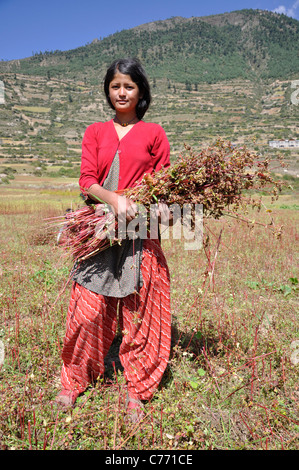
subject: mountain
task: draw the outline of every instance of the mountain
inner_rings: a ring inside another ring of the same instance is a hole
[[[146,68],[152,88],[153,101],[145,117],[149,121],[161,124],[167,133],[171,147],[171,158],[175,159],[186,143],[196,149],[204,147],[215,141],[218,136],[256,150],[266,156],[285,154],[290,171],[297,176],[299,167],[298,148],[274,149],[269,146],[269,140],[298,139],[299,104],[297,100],[299,88],[298,28],[299,22],[286,16],[255,10],[244,10],[235,12],[201,18],[172,18],[142,25],[127,31],[122,31],[103,39],[95,39],[92,43],[73,50],[38,53],[26,59],[0,63],[0,79],[5,98],[0,98],[0,184],[9,181],[14,176],[14,183],[28,188],[31,184],[53,185],[50,180],[73,178],[76,183],[79,174],[82,137],[87,126],[96,121],[104,121],[114,116],[106,102],[101,84],[107,65],[118,56],[139,56]]]
[[[102,39],[95,39],[90,44],[68,51],[48,51],[37,53],[33,56],[25,59],[4,62],[0,62],[0,72],[14,72],[31,75],[37,75],[60,78],[62,77],[81,80],[91,84],[99,83],[108,64],[117,57],[135,56],[140,58],[151,78],[165,78],[184,83],[211,83],[239,78],[254,80],[259,79],[294,78],[299,72],[299,21],[287,16],[260,10],[241,10],[228,13],[204,17],[195,17],[189,18],[175,17],[162,21],[157,21],[119,32]]]

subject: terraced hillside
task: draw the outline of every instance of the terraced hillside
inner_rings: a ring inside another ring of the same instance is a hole
[[[274,139],[298,139],[299,101],[292,98],[299,88],[297,72],[299,22],[283,16],[261,11],[244,10],[239,12],[209,17],[188,19],[178,18],[147,24],[111,36],[80,48],[64,52],[58,51],[41,53],[20,61],[0,62],[0,76],[4,89],[4,100],[0,104],[0,181],[6,183],[13,179],[21,183],[50,181],[55,177],[76,182],[79,173],[81,142],[85,127],[92,122],[108,119],[114,115],[105,101],[101,84],[105,67],[117,56],[126,52],[140,57],[147,69],[152,87],[153,103],[145,119],[160,123],[165,128],[171,144],[173,160],[178,156],[185,143],[197,149],[214,142],[218,136],[236,143],[245,144],[265,155],[283,153],[289,164],[288,172],[298,174],[298,149],[270,149],[268,142]],[[232,38],[236,40],[237,50],[233,49]],[[190,37],[194,40],[191,48]]]
[[[48,80],[43,77],[35,77],[17,74],[5,74],[2,79],[5,85],[5,104],[0,107],[1,116],[0,131],[1,139],[0,152],[1,174],[9,167],[21,174],[40,176],[63,176],[76,177],[79,170],[81,140],[86,126],[93,122],[108,119],[114,115],[105,101],[101,87],[68,80]],[[237,143],[245,144],[265,154],[278,151],[269,148],[268,140],[298,138],[298,127],[299,107],[292,104],[290,98],[292,92],[291,81],[275,81],[271,83],[262,83],[258,86],[250,81],[238,80],[213,84],[202,84],[195,89],[191,89],[184,84],[161,79],[152,83],[153,103],[145,119],[160,123],[165,129],[170,141],[174,159],[178,156],[185,143],[199,149],[211,143],[219,136]],[[284,150],[293,170],[297,172],[298,158],[298,149],[289,150]]]

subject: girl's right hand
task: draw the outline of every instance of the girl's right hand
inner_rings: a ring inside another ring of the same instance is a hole
[[[100,201],[109,205],[113,212],[116,217],[125,222],[129,222],[135,218],[137,211],[137,205],[132,201],[124,196],[118,194],[113,191],[106,190],[98,184],[94,184],[88,189],[87,193],[90,198],[98,202]]]
[[[112,206],[113,211],[116,216],[121,220],[129,222],[135,218],[137,211],[137,205],[129,199],[124,196],[117,196],[115,202]]]

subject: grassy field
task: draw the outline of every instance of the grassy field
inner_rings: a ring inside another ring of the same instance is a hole
[[[297,244],[298,240],[298,200],[293,193],[284,195],[271,207],[272,211],[250,214],[256,221],[254,225],[227,219],[205,221],[205,234],[211,240],[199,252],[185,251],[182,242],[170,240],[162,241],[171,271],[173,332],[171,358],[159,390],[151,402],[145,405],[146,415],[143,421],[135,427],[125,422],[124,403],[126,390],[118,355],[121,336],[119,332],[106,360],[106,374],[79,399],[75,408],[66,412],[56,408],[53,401],[60,387],[61,350],[70,291],[68,280],[71,263],[55,243],[55,234],[47,229],[47,218],[62,214],[66,208],[82,205],[76,191],[62,188],[16,187],[12,185],[0,187],[0,340],[5,352],[4,362],[0,368],[0,449],[96,450],[240,450],[298,450],[299,425],[298,414],[299,391],[298,374],[299,357]],[[283,226],[281,237],[274,237],[271,230],[257,224],[270,220],[272,216],[277,227]]]

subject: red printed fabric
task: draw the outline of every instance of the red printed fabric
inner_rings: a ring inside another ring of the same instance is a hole
[[[100,375],[104,374],[104,359],[110,347],[115,335],[117,327],[117,308],[119,303],[118,315],[123,337],[119,352],[130,397],[145,400],[149,400],[157,388],[161,380],[169,359],[171,339],[170,284],[167,264],[159,242],[155,240],[144,240],[142,264],[143,285],[138,294],[132,294],[122,299],[107,297],[91,292],[78,284],[74,282],[67,318],[67,325],[62,354],[63,364],[61,377],[63,388],[70,390],[77,390],[80,394]]]

